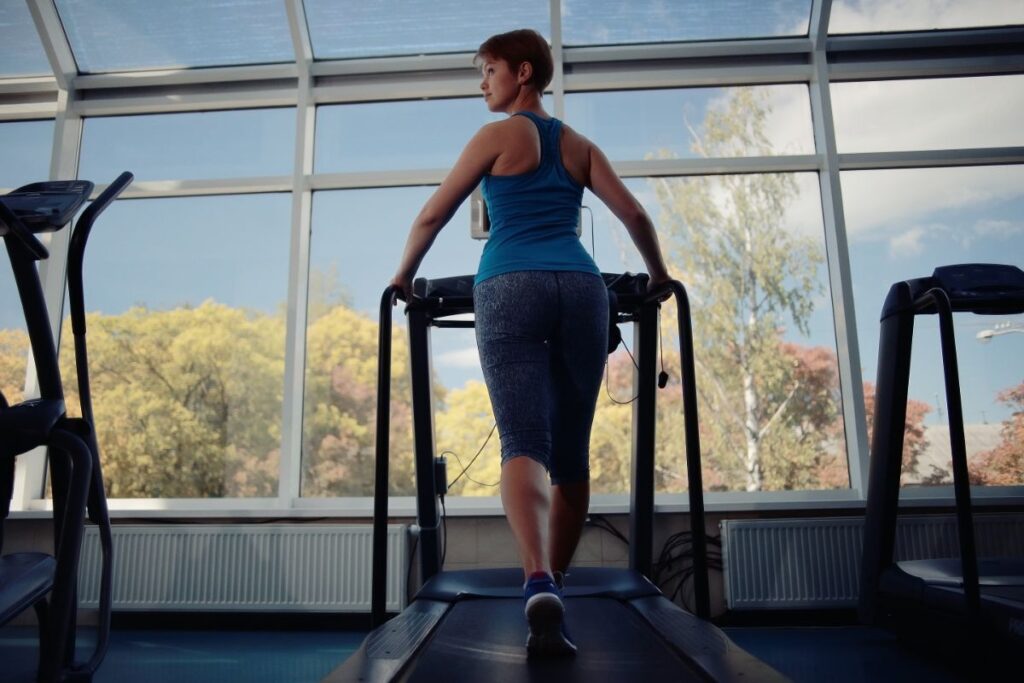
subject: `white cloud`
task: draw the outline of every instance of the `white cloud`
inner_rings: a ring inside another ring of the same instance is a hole
[[[480,363],[477,347],[475,346],[464,348],[439,354],[437,358],[437,364],[444,367],[465,368],[478,368]]]
[[[1024,131],[1018,123],[1020,110],[1024,103],[1024,75],[839,83],[831,84],[831,94],[839,153],[968,147],[1012,146],[1024,144]]]
[[[1024,7],[1019,0],[986,0],[970,2],[959,0],[838,0],[832,4],[830,30],[834,32],[862,32],[884,30],[913,30],[1001,25],[1020,23],[1024,18]]]
[[[985,210],[987,206],[1004,202],[1024,196],[1024,166],[995,166],[991,167],[946,168],[845,172],[841,178],[843,200],[847,231],[851,238],[868,237],[894,230],[902,232],[910,225],[923,223],[938,212],[959,209]]]
[[[926,231],[923,227],[915,226],[904,232],[893,236],[889,240],[889,248],[890,256],[895,259],[915,255],[919,253],[923,250],[923,240]]]

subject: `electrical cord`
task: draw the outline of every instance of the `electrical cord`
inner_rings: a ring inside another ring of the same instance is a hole
[[[658,558],[653,567],[653,578],[655,583],[673,602],[677,602],[690,611],[693,609],[688,600],[687,583],[691,584],[696,571],[693,562],[693,535],[691,531],[682,531],[667,537]],[[708,536],[707,541],[708,547],[706,557],[708,570],[723,571],[720,536]]]
[[[496,430],[496,422],[492,428],[487,437],[480,448],[467,465],[463,466],[462,462],[458,455],[452,451],[448,450],[442,452],[442,455],[449,453],[456,457],[462,470],[459,474],[451,483],[446,486],[446,491],[451,489],[463,476],[477,484],[490,487],[497,486],[501,482],[490,484],[477,481],[468,476],[468,471],[485,448]]]
[[[590,223],[591,238],[592,244],[591,256],[596,263],[596,248],[594,215],[592,210],[589,206],[581,205],[581,210],[585,210],[589,213]]]
[[[606,393],[609,399],[614,403],[620,405],[629,405],[639,398],[637,394],[627,401],[620,401],[613,397],[610,391],[609,370],[610,363],[606,360],[606,381],[605,383]],[[627,354],[633,363],[634,367],[639,370],[638,364],[627,345],[624,338],[621,343]]]

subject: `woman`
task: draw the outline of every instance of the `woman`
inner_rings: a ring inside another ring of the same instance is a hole
[[[491,228],[474,283],[477,344],[501,440],[502,466],[501,497],[524,567],[529,654],[572,655],[577,650],[563,628],[564,609],[559,584],[580,538],[589,503],[589,437],[607,353],[608,297],[600,272],[575,235],[584,187],[591,189],[624,224],[644,260],[654,289],[669,279],[652,222],[594,144],[546,113],[540,101],[554,70],[549,46],[535,30],[518,30],[491,37],[481,45],[474,60],[482,70],[481,89],[489,111],[507,113],[509,118],[482,127],[466,146],[453,169],[423,207],[412,227],[399,269],[391,282],[410,300],[412,279],[435,237],[482,179]]]

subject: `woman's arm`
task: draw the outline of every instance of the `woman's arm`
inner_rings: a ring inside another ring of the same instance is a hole
[[[666,281],[671,279],[661,251],[657,235],[652,222],[644,208],[624,184],[612,168],[610,162],[599,148],[591,142],[589,146],[589,189],[604,202],[617,218],[624,224],[643,260],[650,276],[650,289]]]
[[[460,205],[492,167],[501,151],[499,123],[486,125],[477,132],[464,149],[455,165],[435,192],[424,205],[412,225],[398,270],[390,283],[400,289],[407,301],[410,297],[412,280],[426,254],[440,230],[445,226]]]

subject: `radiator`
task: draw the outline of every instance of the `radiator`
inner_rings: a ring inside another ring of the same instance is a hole
[[[370,610],[372,530],[371,526],[315,525],[116,525],[113,530],[114,554],[113,609],[126,610],[312,612],[366,612]],[[408,553],[405,526],[388,526],[387,610],[398,611],[405,607]],[[84,537],[79,577],[80,605],[87,608],[99,605],[100,546],[97,528],[89,526]]]
[[[863,517],[766,520],[726,520],[721,523],[725,599],[729,610],[850,608],[857,605],[863,532]],[[896,560],[954,557],[960,555],[955,516],[901,516],[897,525]],[[1024,515],[974,515],[978,555],[1024,557]]]

